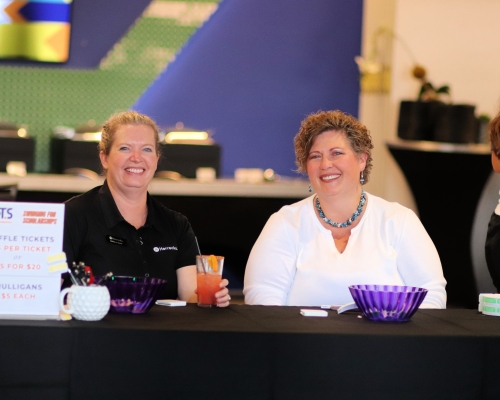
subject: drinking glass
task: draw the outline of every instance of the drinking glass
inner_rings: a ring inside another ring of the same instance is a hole
[[[196,256],[197,279],[198,307],[211,307],[217,305],[215,294],[222,289],[220,289],[220,284],[222,277],[222,273],[224,260],[223,256],[205,255]]]

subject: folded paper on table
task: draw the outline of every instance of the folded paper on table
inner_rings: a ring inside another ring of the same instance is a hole
[[[352,302],[339,306],[334,306],[330,307],[334,310],[336,309],[338,314],[351,310],[356,309],[358,308],[356,304],[357,303]]]
[[[186,301],[176,300],[166,299],[162,299],[164,300],[157,300],[156,303],[157,305],[173,307],[184,306],[186,306]]]
[[[300,312],[301,315],[306,316],[325,317],[328,315],[327,311],[323,310],[307,309],[301,309]]]

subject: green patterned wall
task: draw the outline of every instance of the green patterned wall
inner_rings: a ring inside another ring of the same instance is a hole
[[[217,8],[218,0],[177,1],[167,0],[154,0],[146,10],[143,15],[129,31],[114,47],[102,61],[98,70],[76,70],[24,67],[0,67],[0,120],[26,126],[30,136],[36,139],[35,171],[40,172],[49,172],[49,146],[52,129],[57,126],[77,127],[93,120],[100,125],[109,115],[117,111],[129,109],[136,100],[161,71],[166,67],[197,28],[203,24]]]

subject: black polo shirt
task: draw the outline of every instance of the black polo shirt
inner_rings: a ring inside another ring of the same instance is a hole
[[[112,272],[116,276],[147,276],[167,279],[167,287],[161,297],[165,298],[177,298],[177,284],[176,269],[195,264],[197,250],[194,233],[186,217],[167,208],[148,194],[147,201],[148,213],[145,225],[137,229],[124,220],[116,205],[106,181],[103,186],[99,186],[81,195],[74,197],[66,202],[65,211],[64,248],[69,264],[82,261],[91,268],[96,276]]]

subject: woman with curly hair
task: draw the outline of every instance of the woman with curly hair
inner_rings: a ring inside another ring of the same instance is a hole
[[[347,286],[357,284],[402,285],[424,287],[429,291],[421,308],[446,308],[446,283],[436,248],[417,216],[409,209],[365,192],[362,186],[368,181],[372,165],[371,151],[373,147],[371,137],[366,127],[353,117],[340,111],[327,111],[310,115],[303,121],[294,141],[298,171],[307,174],[315,194],[297,203],[285,207],[271,216],[254,246],[247,264],[244,287],[246,304],[307,306],[342,305],[353,301]]]

